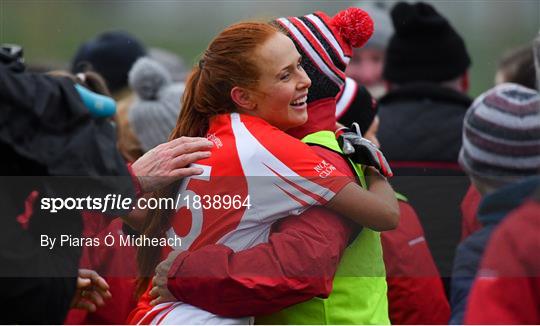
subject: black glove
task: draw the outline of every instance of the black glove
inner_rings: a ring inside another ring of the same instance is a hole
[[[350,128],[345,128],[343,133],[338,137],[338,141],[344,154],[351,158],[355,162],[363,165],[375,167],[380,173],[386,177],[392,177],[393,175],[392,171],[386,159],[381,151],[370,141],[362,137],[358,123],[353,123]]]

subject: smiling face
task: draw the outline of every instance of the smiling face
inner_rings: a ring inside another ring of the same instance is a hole
[[[302,125],[307,121],[307,96],[311,81],[300,64],[301,58],[292,41],[286,36],[280,33],[276,33],[258,48],[255,53],[260,71],[260,76],[257,88],[252,94],[254,105],[250,113],[260,117],[281,130],[285,130]]]

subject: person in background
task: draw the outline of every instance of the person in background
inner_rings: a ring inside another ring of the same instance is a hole
[[[119,101],[129,96],[131,93],[128,86],[128,74],[132,66],[137,59],[147,54],[146,48],[142,42],[132,35],[123,31],[108,31],[94,37],[80,45],[71,61],[71,72],[75,74],[89,70],[92,70],[98,73],[105,79],[107,86],[115,100]]]
[[[527,88],[536,89],[536,78],[534,66],[533,53],[532,45],[528,44],[507,51],[501,58],[498,64],[497,71],[495,77],[495,83],[496,85],[507,82],[519,84]]]
[[[60,70],[54,70],[46,73],[46,75],[54,76],[59,77],[66,77],[70,79],[75,83],[81,85],[90,90],[98,94],[104,95],[110,97],[111,97],[111,93],[106,85],[106,82],[103,78],[99,73],[93,71],[89,71],[78,73],[74,75],[66,71]]]
[[[540,251],[540,242],[538,238],[540,231],[540,187],[535,194],[525,201],[521,206],[510,213],[497,228],[489,241],[476,278],[472,287],[465,314],[463,324],[540,324],[540,312],[538,308],[540,304],[540,260],[533,254]]]
[[[471,184],[468,189],[460,205],[461,213],[461,232],[460,243],[473,233],[482,228],[482,226],[480,222],[477,217],[478,210],[482,195],[475,186]]]
[[[389,91],[379,102],[379,112],[380,122],[378,139],[396,177],[391,180],[397,192],[404,193],[417,212],[425,232],[426,238],[448,293],[450,274],[455,250],[460,238],[460,216],[459,205],[470,183],[457,162],[461,143],[461,134],[464,114],[472,102],[466,93],[468,89],[468,71],[471,61],[463,39],[446,19],[431,5],[423,2],[413,3],[398,2],[390,11],[395,30],[387,49],[383,76],[388,83]]]
[[[82,236],[82,219],[79,211],[64,210],[53,213],[37,205],[42,198],[71,196],[100,196],[104,193],[115,193],[133,198],[134,189],[124,162],[116,149],[114,131],[107,117],[92,115],[92,109],[87,106],[79,92],[85,92],[89,97],[89,90],[80,91],[74,81],[70,78],[25,72],[21,48],[13,46],[0,46],[0,101],[2,105],[0,124],[0,147],[3,153],[2,168],[6,176],[41,176],[16,179],[2,178],[0,190],[3,199],[0,204],[4,216],[1,221],[0,283],[4,292],[0,300],[3,309],[0,320],[4,324],[61,323],[71,304],[78,305],[78,300],[73,301],[75,294],[90,283],[99,287],[101,283],[98,278],[89,276],[77,283],[81,248],[76,246],[60,246],[49,249],[39,245],[39,241],[45,235],[55,239],[64,234],[77,238]],[[24,219],[18,219],[26,210],[25,200],[33,191],[37,191],[32,213]],[[67,179],[62,182],[52,176],[77,176],[77,186]],[[102,175],[127,177],[102,179]]]
[[[381,233],[381,239],[388,286],[388,294],[389,316],[392,324],[446,324],[450,316],[450,308],[439,273],[425,239],[424,231],[417,214],[404,195],[396,194],[400,209],[400,222],[397,229]],[[364,87],[358,86],[354,80],[347,78],[344,89],[338,96],[337,106],[341,115],[339,122],[345,125],[350,125],[353,121],[357,121],[364,137],[372,142],[375,146],[379,146],[377,135],[380,122],[378,115],[378,104]]]
[[[478,97],[466,114],[464,122],[463,143],[459,161],[482,196],[478,212],[478,219],[482,225],[481,229],[475,232],[461,243],[457,248],[453,267],[451,300],[452,314],[450,324],[462,324],[469,293],[487,243],[497,225],[513,210],[517,208],[534,193],[539,184],[537,173],[540,162],[540,121],[540,95],[537,91],[515,84],[507,83],[496,86]]]
[[[169,135],[174,127],[180,110],[181,100],[184,90],[184,82],[173,82],[172,74],[161,64],[155,60],[144,56],[136,61],[129,73],[129,85],[135,94],[124,112],[127,116],[123,118],[123,131],[119,139],[119,148],[123,150],[124,156],[127,161],[133,162],[149,150],[168,140]]]
[[[124,31],[107,31],[83,43],[78,49],[71,62],[71,71],[74,73],[91,70],[95,71],[102,75],[106,82],[114,99],[117,101],[117,110],[116,119],[117,127],[118,147],[123,156],[128,162],[132,162],[138,158],[141,154],[137,147],[132,145],[133,132],[129,129],[128,114],[129,106],[133,100],[133,94],[128,83],[128,73],[137,59],[147,55],[147,50],[145,45],[134,36]]]
[[[537,238],[540,231],[540,188],[539,186],[534,195],[517,209],[511,212],[494,232],[492,237],[488,244],[478,273],[471,290],[464,321],[468,324],[486,324],[493,323],[516,324],[540,324],[540,312],[538,308],[540,304],[540,262],[534,254],[540,250],[540,243]],[[537,89],[540,93],[540,32],[533,42],[533,50],[537,85]]]
[[[378,131],[379,121],[377,114],[378,110],[378,103],[372,96],[370,92],[365,86],[359,85],[357,81],[349,77],[347,77],[343,88],[337,96],[336,99],[336,118],[338,122],[338,127],[349,126],[356,122],[364,135],[370,127],[373,130]],[[375,136],[372,140],[376,140],[375,144],[379,146],[378,138],[377,140]],[[376,128],[372,124],[375,119]]]
[[[363,1],[356,4],[356,6],[366,11],[372,18],[374,22],[374,31],[373,35],[364,47],[355,49],[350,62],[346,70],[347,76],[353,78],[361,85],[367,88],[374,98],[379,99],[386,93],[386,87],[383,78],[383,67],[385,59],[385,55],[389,40],[393,33],[393,28],[388,9],[383,1]]]
[[[114,101],[91,91],[98,91],[99,79],[93,78],[94,73],[87,72],[74,76],[25,73],[21,47],[0,45],[0,101],[3,107],[0,128],[0,147],[3,153],[2,167],[5,175],[26,176],[20,179],[3,179],[0,193],[4,199],[0,202],[5,218],[1,219],[1,228],[0,282],[4,292],[0,300],[3,310],[0,320],[5,324],[20,323],[62,323],[70,306],[92,310],[109,296],[108,286],[95,272],[79,269],[81,246],[59,246],[49,249],[39,245],[42,235],[57,238],[61,235],[69,235],[75,239],[85,235],[80,211],[63,210],[55,213],[39,208],[40,199],[48,196],[101,197],[111,193],[132,199],[136,193],[152,191],[185,176],[203,173],[198,168],[186,166],[202,157],[198,151],[209,146],[206,139],[184,137],[160,146],[128,167],[116,149],[116,138],[109,118],[114,112]],[[77,176],[76,184],[65,178],[52,177]],[[121,214],[123,211],[111,210],[109,214]],[[157,157],[163,159],[160,165],[155,164]],[[29,193],[34,203],[28,204]]]
[[[180,109],[181,99],[184,89],[184,83],[173,83],[170,73],[160,64],[154,60],[143,56],[136,61],[129,73],[129,84],[135,93],[135,97],[129,109],[128,117],[136,144],[140,149],[140,156],[161,144],[167,142],[168,137],[175,125]],[[96,309],[85,312],[78,310],[72,310],[66,320],[66,324],[121,324],[125,321],[129,313],[136,305],[135,289],[138,272],[136,264],[136,248],[132,246],[100,246],[98,247],[84,247],[81,262],[81,267],[98,271],[100,275],[104,277],[114,298]],[[120,243],[119,235],[139,235],[136,230],[140,228],[146,212],[136,208],[124,219],[117,218],[102,227],[94,236],[101,239],[103,244],[107,234],[113,234],[116,239],[115,243]]]
[[[173,82],[179,82],[184,83],[188,72],[184,59],[178,55],[164,48],[155,47],[151,47],[148,51],[148,55],[147,56],[151,59],[156,61],[164,67],[172,77]]]
[[[536,85],[536,78],[534,66],[533,53],[532,45],[527,45],[512,49],[505,53],[499,62],[495,78],[495,85],[508,82],[521,85],[528,88],[535,89]],[[461,240],[465,239],[470,235],[481,228],[482,226],[477,217],[478,206],[482,196],[472,183],[461,204],[462,218],[462,229]]]

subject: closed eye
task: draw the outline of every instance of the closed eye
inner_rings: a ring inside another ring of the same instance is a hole
[[[290,77],[290,73],[288,72],[286,72],[280,76],[280,80],[285,81],[289,79]]]
[[[295,65],[291,65],[282,71],[283,72],[279,76],[280,81],[288,81],[291,77],[291,72],[294,72],[295,67],[293,66]],[[301,64],[302,62],[302,57],[299,57],[299,58],[296,65],[296,69],[303,71],[303,68]]]

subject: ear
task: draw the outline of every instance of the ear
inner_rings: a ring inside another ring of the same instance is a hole
[[[230,94],[231,98],[235,104],[236,104],[239,109],[248,110],[250,111],[255,109],[257,104],[253,101],[253,97],[251,93],[247,90],[243,88],[236,86],[231,89],[231,90]]]

